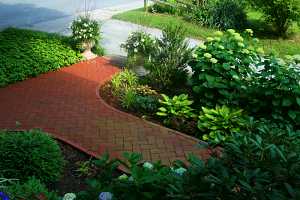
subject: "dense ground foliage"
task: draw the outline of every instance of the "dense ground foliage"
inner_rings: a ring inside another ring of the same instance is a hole
[[[44,133],[38,130],[33,130],[26,132],[14,132],[0,131],[0,177],[19,179],[21,181],[26,181],[29,177],[34,176],[43,182],[46,183],[57,181],[60,177],[64,164],[64,160],[62,154],[58,145],[51,137]]]
[[[67,66],[76,63],[82,59],[81,55],[70,47],[69,38],[57,35],[27,30],[22,30],[13,28],[9,28],[0,32],[0,87],[1,87],[14,82],[24,80],[30,77],[34,77],[42,73],[59,69],[61,67]]]
[[[300,194],[299,185],[300,178],[299,174],[300,166],[299,148],[300,140],[300,131],[296,132],[288,127],[280,127],[267,121],[256,121],[248,131],[237,134],[233,134],[231,140],[227,141],[223,146],[222,155],[214,154],[206,163],[195,156],[190,156],[188,166],[179,161],[174,163],[173,167],[164,166],[159,163],[142,163],[142,156],[138,154],[125,154],[126,162],[119,160],[110,160],[107,155],[95,162],[96,166],[104,170],[89,181],[91,188],[79,195],[79,199],[96,199],[100,192],[107,192],[102,196],[109,195],[116,199],[206,199],[204,200],[215,199],[235,200],[242,199],[262,199],[260,200],[298,199]],[[120,165],[128,170],[130,174],[124,174],[116,178],[112,174]]]

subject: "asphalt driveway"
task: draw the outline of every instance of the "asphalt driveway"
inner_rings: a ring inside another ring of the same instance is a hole
[[[10,26],[21,27],[32,27],[39,23],[56,20],[69,17],[74,16],[84,11],[86,6],[90,10],[108,9],[114,7],[126,5],[136,4],[143,1],[139,0],[86,0],[87,3],[85,7],[85,0],[0,0],[0,29]]]

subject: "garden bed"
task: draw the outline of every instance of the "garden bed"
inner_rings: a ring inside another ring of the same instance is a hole
[[[92,157],[69,145],[63,142],[58,141],[58,143],[63,154],[64,158],[66,162],[63,173],[62,174],[62,178],[57,182],[49,185],[49,189],[59,192],[57,193],[62,196],[66,193],[73,192],[75,193],[86,190],[87,186],[85,181],[87,177],[82,175],[78,172],[79,163],[82,163],[90,160]]]
[[[122,111],[133,115],[142,119],[162,126],[166,126],[162,121],[158,119],[158,117],[154,114],[149,113],[147,114],[140,112],[137,110],[126,109],[122,106],[120,101],[117,97],[112,94],[112,90],[111,81],[108,81],[100,87],[99,92],[100,96],[106,103],[115,108]],[[194,136],[197,131],[197,121],[195,120],[190,120],[183,126],[179,123],[175,121],[167,127],[172,129],[183,133],[190,136]]]

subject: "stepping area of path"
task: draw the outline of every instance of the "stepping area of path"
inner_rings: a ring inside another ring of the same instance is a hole
[[[165,165],[177,159],[185,159],[188,154],[193,153],[198,155],[205,159],[209,156],[207,150],[200,149],[196,146],[199,141],[195,139],[155,124],[150,123],[128,114],[117,110],[107,105],[99,96],[99,86],[109,80],[119,69],[111,64],[110,59],[98,58],[73,65],[62,69],[56,72],[52,72],[14,84],[8,86],[4,88],[0,88],[0,129],[16,129],[16,122],[21,123],[21,129],[40,128],[57,138],[66,142],[94,156],[98,156],[107,151],[114,157],[119,157],[124,152],[139,152],[143,153],[144,159],[150,161],[161,160]]]

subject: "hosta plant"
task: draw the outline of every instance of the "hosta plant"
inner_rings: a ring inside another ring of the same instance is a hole
[[[161,106],[158,110],[157,115],[164,119],[164,123],[166,124],[170,124],[171,120],[174,119],[178,119],[184,121],[187,119],[196,117],[195,116],[191,107],[193,103],[193,101],[188,99],[188,95],[186,94],[182,94],[178,96],[173,96],[175,97],[171,98],[164,94],[162,94],[162,100],[159,100]]]
[[[239,132],[246,127],[246,122],[243,118],[243,113],[242,115],[243,110],[239,109],[232,109],[228,107],[224,105],[221,107],[217,105],[215,109],[211,109],[202,107],[202,111],[199,117],[198,123],[198,127],[203,134],[202,139],[206,141],[212,141],[212,140],[216,143],[220,143],[225,141],[231,134]]]

